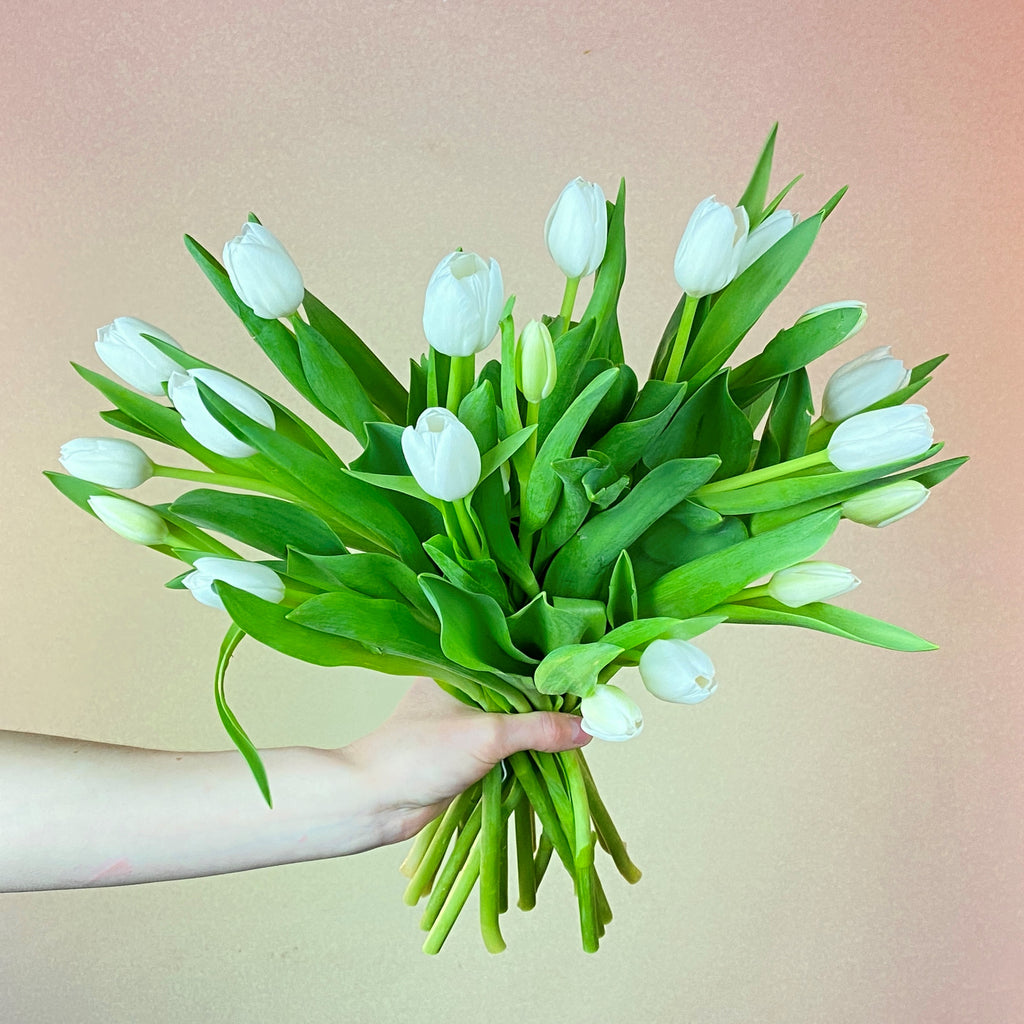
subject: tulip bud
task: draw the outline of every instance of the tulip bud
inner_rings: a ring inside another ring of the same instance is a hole
[[[911,371],[905,369],[903,362],[891,357],[891,346],[881,346],[867,352],[837,369],[828,380],[823,394],[822,417],[829,422],[840,422],[898,391],[910,381]]]
[[[144,451],[134,443],[125,439],[107,438],[76,438],[61,446],[59,461],[66,471],[75,477],[115,489],[136,488],[153,475],[153,464]]]
[[[557,367],[553,342],[548,326],[539,321],[530,321],[524,328],[519,340],[516,351],[516,375],[518,387],[529,403],[538,403],[549,395],[555,386],[557,375]]]
[[[643,730],[643,720],[641,710],[623,690],[613,684],[598,684],[594,693],[582,699],[580,706],[582,717],[581,727],[587,734],[606,741],[619,742],[633,738]]]
[[[545,225],[545,240],[550,255],[566,278],[578,278],[590,275],[598,268],[604,256],[607,242],[607,212],[605,195],[599,185],[578,177],[566,185],[548,214]]]
[[[276,237],[262,225],[247,221],[239,235],[225,244],[223,251],[223,261],[233,288],[243,303],[251,308],[256,315],[265,319],[275,319],[293,314],[303,302],[305,291],[301,273],[290,256]]]
[[[712,195],[698,204],[687,225],[676,253],[674,266],[677,283],[687,295],[697,298],[720,290],[735,278],[747,236],[749,220],[744,207],[733,208],[717,202]]]
[[[736,277],[743,272],[787,233],[791,230],[798,218],[788,210],[776,210],[762,221],[748,234],[741,253],[737,269]]]
[[[182,417],[182,426],[198,442],[212,452],[229,458],[243,458],[257,453],[257,449],[238,439],[225,427],[216,420],[203,403],[196,381],[200,381],[245,415],[271,429],[275,427],[274,410],[259,393],[242,382],[218,370],[206,368],[196,368],[183,373],[174,373],[168,381],[168,397]]]
[[[106,366],[132,387],[151,395],[164,395],[163,384],[180,367],[141,335],[148,334],[178,348],[182,348],[170,335],[149,323],[134,317],[122,316],[97,330],[96,353]]]
[[[842,515],[851,521],[877,528],[886,526],[909,514],[921,506],[927,499],[930,493],[927,487],[915,480],[903,480],[886,485],[848,499],[841,504]]]
[[[925,408],[920,405],[903,405],[860,413],[841,423],[836,429],[828,443],[828,458],[839,470],[848,471],[871,468],[923,454],[932,445],[933,429]]]
[[[640,657],[639,670],[644,686],[653,696],[669,702],[692,705],[703,702],[717,689],[714,666],[707,654],[692,643],[678,639],[664,639],[651,642]]]
[[[860,315],[854,326],[845,336],[843,340],[847,340],[859,331],[865,323],[867,316],[865,303],[857,300],[843,300],[817,306],[807,311],[796,320],[797,325],[823,314],[839,309],[849,309],[859,311]]]
[[[445,257],[434,270],[426,290],[423,317],[423,328],[427,341],[435,350],[450,356],[470,356],[486,348],[496,335],[503,306],[503,285],[499,266],[493,258],[487,263],[475,253],[456,251]]]
[[[285,586],[276,572],[267,566],[246,561],[212,556],[202,556],[194,561],[194,571],[181,579],[184,585],[200,603],[216,608],[225,609],[223,601],[213,590],[213,581],[220,580],[271,603],[280,603],[285,595]]]
[[[860,581],[848,568],[825,562],[807,561],[779,570],[773,575],[766,588],[769,596],[791,608],[797,608],[812,602],[827,601],[859,586]]]
[[[168,539],[169,529],[164,519],[148,506],[123,498],[104,495],[96,495],[87,499],[88,505],[102,522],[119,535],[133,542],[145,545],[162,545]]]
[[[479,449],[470,431],[451,411],[439,407],[428,407],[420,415],[415,426],[407,426],[402,433],[402,449],[410,471],[417,482],[428,495],[446,501],[453,501],[466,497],[478,484],[481,471],[481,459]]]

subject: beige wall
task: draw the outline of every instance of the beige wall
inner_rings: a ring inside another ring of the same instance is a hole
[[[798,279],[768,317],[773,330],[813,304],[854,297],[868,301],[871,321],[852,349],[815,368],[815,385],[851,354],[888,343],[909,363],[952,353],[924,397],[948,453],[975,456],[916,516],[884,532],[843,527],[827,551],[865,581],[846,603],[939,640],[940,652],[901,656],[810,634],[729,626],[707,639],[722,682],[716,699],[694,710],[641,701],[649,724],[636,743],[591,748],[596,774],[645,877],[634,889],[608,882],[616,918],[597,957],[581,954],[566,879],[547,882],[537,911],[508,920],[509,953],[488,957],[469,918],[437,960],[421,955],[415,913],[401,904],[400,849],[237,876],[129,888],[0,897],[0,1018],[14,1022],[336,1021],[634,1021],[778,1024],[1024,1020],[1022,950],[1020,581],[1021,173],[1020,6],[1015,2],[798,0],[781,9],[762,4],[417,2],[282,5],[90,2],[61,1],[22,6],[1,37],[0,291],[3,301],[3,671],[0,726],[183,749],[224,747],[210,688],[222,617],[160,584],[177,571],[158,556],[130,547],[73,508],[41,476],[67,438],[104,432],[98,399],[67,362],[99,367],[91,346],[96,326],[127,313],[161,324],[187,347],[286,398],[286,390],[192,266],[179,241],[186,230],[217,251],[252,209],[288,244],[314,290],[333,303],[398,370],[419,346],[422,290],[436,259],[458,244],[498,258],[522,316],[554,309],[561,286],[542,246],[542,219],[564,181],[579,173],[613,187],[626,175],[630,266],[622,312],[628,355],[644,370],[676,293],[670,260],[692,205],[712,191],[735,201],[771,120],[781,120],[776,183],[806,171],[791,206],[808,214],[842,183],[851,187]],[[399,697],[401,682],[359,671],[315,670],[254,646],[241,649],[230,683],[236,709],[260,744],[341,744],[374,727]]]

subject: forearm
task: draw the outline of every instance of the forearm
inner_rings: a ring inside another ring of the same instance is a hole
[[[241,756],[235,751],[192,753],[148,750],[53,737],[0,731],[0,891],[21,891],[123,884],[209,875],[359,852],[400,838],[391,815],[379,807],[371,774],[346,757],[345,752],[296,747],[261,751],[271,784],[275,808],[267,808]]]

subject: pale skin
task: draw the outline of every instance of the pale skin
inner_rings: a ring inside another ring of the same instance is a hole
[[[417,679],[389,719],[373,732],[342,748],[283,747],[261,751],[275,802],[268,809],[237,751],[179,752],[134,748],[73,739],[0,730],[0,891],[31,891],[127,884],[202,876],[351,854],[408,839],[442,811],[452,799],[511,753],[526,749],[555,752],[585,745],[590,739],[575,716],[549,712],[509,715],[489,714],[469,708],[441,690],[432,680]]]

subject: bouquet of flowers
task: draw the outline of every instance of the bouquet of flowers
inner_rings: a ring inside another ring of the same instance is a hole
[[[61,448],[65,474],[47,474],[64,495],[121,535],[187,564],[169,584],[230,615],[215,674],[216,709],[269,804],[270,784],[257,751],[225,700],[224,670],[245,635],[305,662],[427,676],[459,700],[496,715],[555,709],[580,713],[585,731],[608,742],[630,739],[643,728],[640,709],[612,679],[621,667],[636,666],[647,690],[668,702],[698,704],[715,692],[714,666],[692,639],[724,622],[800,626],[899,651],[928,650],[934,645],[898,627],[830,603],[860,582],[848,568],[813,559],[843,519],[880,528],[912,512],[964,459],[925,463],[939,451],[924,407],[910,402],[945,356],[908,369],[883,346],[860,355],[831,375],[816,418],[806,365],[855,335],[865,323],[864,304],[851,301],[818,306],[778,332],[758,355],[730,368],[730,355],[793,276],[845,189],[803,220],[780,206],[797,179],[768,199],[775,128],[736,207],[705,199],[688,220],[674,262],[680,297],[644,382],[626,362],[616,311],[625,271],[624,184],[611,204],[597,185],[578,178],[568,184],[546,218],[546,247],[567,280],[560,311],[516,327],[497,262],[458,249],[441,260],[427,285],[423,316],[427,353],[413,359],[404,385],[342,319],[310,292],[283,246],[254,216],[224,249],[223,264],[189,236],[187,249],[251,336],[305,401],[355,436],[363,451],[348,464],[291,408],[182,349],[171,335],[125,316],[98,330],[97,354],[122,382],[74,366],[114,407],[100,414],[105,423],[137,437],[178,448],[205,469],[160,466],[128,439],[78,438]],[[640,878],[580,752],[515,754],[464,793],[418,835],[403,866],[410,905],[424,898],[425,951],[437,953],[475,886],[485,947],[499,952],[513,856],[520,908],[530,910],[553,855],[573,878],[584,950],[595,951],[611,915],[594,854],[599,845],[630,883]],[[172,502],[150,506],[120,493],[156,475],[198,484]],[[576,314],[577,285],[596,274],[586,308]],[[227,541],[243,543],[267,555],[258,562],[241,557]],[[498,335],[501,353],[479,366],[476,359]]]

